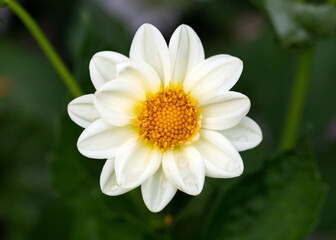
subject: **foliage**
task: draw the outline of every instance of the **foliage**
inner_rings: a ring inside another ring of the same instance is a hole
[[[264,167],[257,172],[245,177],[241,182],[225,192],[216,203],[217,207],[211,221],[208,229],[205,235],[205,239],[223,239],[225,238],[234,239],[303,239],[312,230],[316,223],[319,211],[325,195],[325,189],[322,184],[319,174],[316,169],[314,156],[313,157],[309,146],[300,146],[300,148],[293,152],[287,153],[267,161]],[[243,227],[244,231],[240,231]]]
[[[336,34],[336,8],[334,5],[318,4],[305,3],[289,0],[262,0],[264,1],[254,0],[260,8],[264,9],[269,17],[281,42],[282,45],[286,47],[291,46],[304,45],[313,42],[314,38]]]
[[[182,13],[186,23],[197,27],[207,52],[227,53],[239,56],[244,60],[244,74],[234,90],[246,92],[252,102],[251,115],[261,123],[265,141],[256,149],[241,153],[245,163],[245,173],[238,179],[207,179],[203,192],[195,198],[179,192],[169,205],[161,213],[153,214],[144,206],[139,189],[117,197],[109,197],[102,194],[99,185],[99,177],[104,161],[88,159],[79,154],[75,144],[82,130],[71,121],[65,112],[68,99],[65,89],[50,66],[36,49],[28,50],[30,45],[22,45],[22,30],[15,21],[6,35],[0,37],[0,167],[1,171],[0,214],[1,239],[217,239],[303,239],[311,233],[319,220],[319,215],[325,196],[327,205],[322,210],[322,219],[317,231],[332,233],[334,225],[335,176],[334,172],[335,152],[334,135],[327,136],[323,133],[329,130],[335,113],[333,103],[336,97],[331,91],[335,86],[333,64],[336,58],[335,37],[336,16],[335,7],[330,5],[274,0],[253,1],[270,19],[271,27],[265,23],[257,39],[241,43],[233,38],[223,37],[222,32],[231,35],[230,27],[242,11],[250,12],[257,10],[245,2],[213,0],[208,2],[184,3]],[[56,25],[60,10],[64,9],[68,13],[55,29],[63,29],[53,40],[72,66],[74,74],[86,93],[94,91],[89,77],[88,64],[93,54],[102,50],[112,50],[128,55],[131,37],[124,25],[103,10],[93,1],[75,1],[67,9],[66,0],[54,3],[58,10],[48,9],[36,17],[54,16]],[[312,134],[290,152],[278,152],[275,157],[267,157],[275,150],[282,126],[285,105],[295,68],[296,52],[279,48],[273,39],[272,28],[284,47],[316,44],[308,99],[301,131],[306,131],[308,123],[313,123]],[[317,165],[321,166],[322,179],[330,185],[330,195],[326,196],[326,188],[320,176]],[[209,29],[209,23],[218,22],[218,28]],[[38,6],[40,0],[33,0],[33,6]],[[320,37],[330,38],[321,42]]]

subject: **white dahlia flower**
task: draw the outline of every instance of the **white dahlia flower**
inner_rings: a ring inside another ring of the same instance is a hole
[[[244,168],[242,160],[238,152],[255,147],[262,140],[262,133],[258,125],[251,119],[246,116],[250,108],[250,100],[245,95],[230,90],[240,77],[243,67],[241,59],[228,55],[218,55],[205,59],[203,47],[199,38],[192,28],[183,24],[176,29],[171,38],[168,46],[158,29],[149,24],[143,24],[136,33],[131,46],[129,58],[118,53],[106,51],[95,54],[90,63],[90,75],[97,92],[76,98],[68,106],[68,114],[74,122],[85,129],[79,138],[77,144],[79,150],[86,158],[107,159],[101,173],[100,184],[102,192],[111,196],[123,194],[141,185],[142,196],[147,207],[154,212],[161,211],[170,201],[178,189],[190,195],[197,195],[202,191],[205,177],[226,178],[236,177],[242,174]]]

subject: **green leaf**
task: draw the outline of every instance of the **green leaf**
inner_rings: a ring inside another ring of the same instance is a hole
[[[266,0],[262,1],[253,1],[264,9],[268,15],[283,46],[287,47],[295,45],[304,45],[310,43],[317,37],[328,36],[336,33],[336,7],[331,5],[324,4],[316,5],[318,4],[305,3],[287,0]]]
[[[228,179],[222,180],[222,182],[218,179],[207,178],[202,192],[199,196],[190,196],[184,193],[178,192],[174,198],[171,203],[174,207],[172,214],[172,218],[174,219],[173,223],[171,227],[174,239],[198,239],[201,234],[204,227],[205,221],[202,220],[206,219],[209,215],[209,206],[213,206],[213,200],[217,198],[218,194],[218,189],[230,188],[237,183],[237,178],[232,179]]]
[[[255,174],[251,174],[220,196],[214,209],[214,214],[204,235],[204,239],[230,239],[234,240],[243,239],[255,240],[264,239],[272,239],[276,240],[289,239],[304,239],[311,230],[315,226],[318,216],[325,194],[325,189],[322,183],[309,148],[307,146],[303,146],[296,152],[285,154],[268,162],[265,167]]]

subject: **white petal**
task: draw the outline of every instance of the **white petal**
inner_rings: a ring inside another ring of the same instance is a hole
[[[159,167],[161,163],[161,155],[160,151],[156,148],[149,147],[143,145],[142,141],[137,142],[137,136],[124,143],[118,151],[115,158],[115,168],[117,181],[121,187],[126,188],[134,188],[140,185],[145,181],[151,176],[152,176]]]
[[[91,81],[97,90],[103,85],[107,82],[116,78],[116,64],[120,62],[128,59],[127,57],[121,54],[115,52],[109,51],[102,51],[104,52],[99,52],[94,55],[91,60],[89,65]]]
[[[216,55],[205,60],[196,65],[187,76],[184,83],[184,86],[187,91],[191,91],[193,96],[201,101],[212,95],[216,90],[220,88],[227,91],[231,89],[233,85],[237,82],[241,74],[243,68],[243,64],[241,60],[235,57],[228,55]]]
[[[172,182],[174,182],[176,187],[182,191],[188,194],[193,195],[198,195],[202,191],[204,183],[205,175],[204,165],[200,154],[194,147],[190,146],[185,146],[178,150],[169,150],[165,152],[163,158],[162,163],[162,167],[167,178]]]
[[[100,186],[103,193],[110,196],[115,196],[123,194],[131,190],[132,189],[125,189],[120,187],[117,183],[114,168],[114,159],[112,158],[113,159],[108,159],[105,163],[101,173],[100,180]]]
[[[151,66],[144,62],[137,61],[133,60],[129,59],[131,60],[121,62],[117,66],[117,78],[135,83],[138,86],[142,88],[145,93],[156,93],[160,88],[160,78]]]
[[[92,94],[87,94],[89,95],[84,95],[77,98],[71,101],[68,105],[68,113],[70,117],[75,123],[84,128],[88,127],[88,126],[100,116],[96,109],[95,108],[93,103],[94,95]]]
[[[237,92],[230,91],[223,94],[217,95],[215,94],[211,97],[212,101],[207,101],[207,105],[199,106],[203,109],[202,114],[202,127],[207,129],[216,130],[222,130],[230,128],[234,126],[240,122],[243,117],[247,114],[250,108],[250,100],[246,96],[242,94]]]
[[[136,118],[136,114],[135,109],[139,104],[138,100],[142,101],[146,99],[145,94],[142,89],[138,87],[133,83],[128,81],[118,80],[114,80],[109,82],[104,85],[95,93],[94,104],[96,108],[100,114],[105,120],[114,125],[119,126],[124,126],[132,123],[130,119]]]
[[[222,134],[227,137],[236,148],[238,151],[242,151],[253,148],[258,145],[261,141],[262,139],[262,132],[260,128],[257,123],[250,118],[248,117],[244,117],[239,124],[229,129],[218,131]]]
[[[239,154],[229,140],[219,133],[215,131],[205,130],[201,130],[200,134],[201,136],[199,140],[193,146],[199,151],[203,158],[205,167],[205,172],[206,176],[210,177],[221,178],[229,178],[238,176],[242,174],[244,168],[242,160]]]
[[[169,181],[166,177],[161,167],[156,171],[156,173],[155,174],[151,176],[148,180],[141,185],[142,196],[147,207],[150,211],[154,212],[158,212],[162,210],[171,200],[174,196],[177,190],[177,188],[171,183]]]
[[[162,35],[159,30],[150,24],[143,24],[137,31],[133,39],[130,51],[130,58],[133,59],[143,61],[147,63],[152,66],[157,73],[161,80],[163,86],[167,86],[169,82],[170,78],[169,74],[170,68],[169,57],[169,53],[167,45]]]
[[[111,125],[107,123],[103,119],[99,119],[94,122],[87,128],[83,131],[78,140],[77,145],[79,151],[85,156],[91,158],[95,158],[99,159],[110,158],[114,156],[118,148],[125,142],[131,138],[137,135],[132,125],[128,125],[123,127],[119,127]]]
[[[183,24],[176,29],[171,38],[169,44],[169,49],[171,64],[171,79],[172,83],[176,85],[179,81],[183,85],[184,80],[186,76],[195,65],[204,60],[204,52],[202,44],[199,38],[195,32],[192,28],[188,26]]]

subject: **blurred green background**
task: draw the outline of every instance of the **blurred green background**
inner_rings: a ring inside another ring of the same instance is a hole
[[[71,98],[67,90],[30,34],[8,8],[0,8],[0,16],[6,23],[0,25],[0,239],[257,239],[336,239],[336,36],[336,11],[332,1],[310,1],[305,4],[287,0],[242,1],[200,0],[196,1],[140,0],[73,0],[30,0],[20,1],[37,21],[72,71],[86,93],[94,92],[89,77],[88,63],[94,53],[104,50],[116,51],[127,55],[134,32],[142,23],[149,22],[160,28],[167,41],[176,27],[182,23],[190,25],[200,36],[207,57],[221,53],[231,54],[244,60],[244,71],[234,90],[245,94],[251,99],[252,107],[249,115],[259,123],[263,131],[264,140],[257,148],[241,153],[246,167],[243,177],[235,179],[207,179],[202,195],[194,197],[179,192],[162,212],[155,214],[149,212],[142,201],[139,189],[118,197],[109,197],[102,194],[99,187],[99,177],[104,161],[93,160],[80,156],[75,145],[82,129],[70,121],[66,113],[66,107]],[[284,153],[278,150],[300,51],[308,46],[314,48],[306,103],[300,127],[300,142],[294,149]]]

